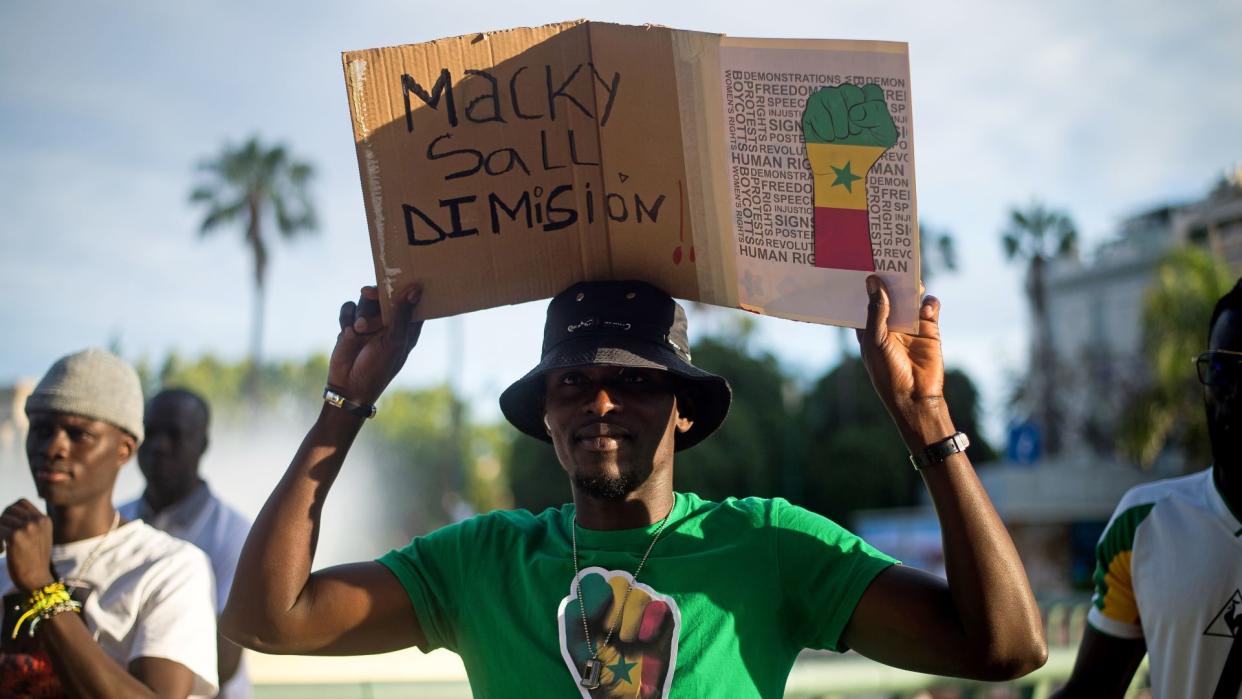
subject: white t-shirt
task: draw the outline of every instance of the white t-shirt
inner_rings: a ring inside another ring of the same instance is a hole
[[[154,527],[193,544],[209,556],[216,582],[216,613],[223,609],[231,587],[240,553],[251,526],[250,521],[216,497],[203,482],[189,496],[155,514],[141,498],[124,504],[118,508],[125,518],[142,520]],[[236,672],[220,690],[219,699],[250,699],[253,692],[244,657]]]
[[[94,638],[106,654],[127,670],[133,660],[143,657],[162,658],[179,663],[195,674],[191,696],[211,697],[217,692],[216,624],[214,610],[214,583],[208,559],[200,550],[139,521],[130,521],[108,534],[52,547],[52,562],[57,572],[69,582],[79,579],[89,587],[81,614]],[[0,556],[0,594],[17,592],[10,581],[6,558]],[[99,546],[98,554],[87,570],[78,570]]]
[[[1214,696],[1228,662],[1242,661],[1242,651],[1231,653],[1242,641],[1242,524],[1217,492],[1210,469],[1189,476],[1141,485],[1129,491],[1121,500],[1097,546],[1096,590],[1087,621],[1100,632],[1117,637],[1146,640],[1153,696],[1162,699],[1181,697],[1192,699]]]

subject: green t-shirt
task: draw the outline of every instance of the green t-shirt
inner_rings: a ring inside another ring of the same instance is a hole
[[[719,504],[679,492],[666,527],[627,598],[624,591],[659,525],[620,531],[577,530],[582,593],[592,645],[604,664],[601,687],[590,692],[578,685],[588,657],[571,553],[572,504],[534,515],[526,511],[497,511],[442,528],[380,558],[405,587],[427,638],[427,650],[444,646],[462,655],[475,698],[725,697],[780,697],[798,651],[804,648],[845,649],[840,636],[860,597],[877,574],[895,562],[834,522],[780,499],[729,499]],[[617,626],[608,645],[602,643],[615,621]]]

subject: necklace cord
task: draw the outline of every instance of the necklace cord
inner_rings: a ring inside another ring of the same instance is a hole
[[[72,581],[86,582],[84,577],[94,563],[96,559],[101,552],[114,531],[118,529],[121,518],[119,511],[114,511],[114,516],[113,521],[109,529],[103,536],[100,541],[92,550],[82,564],[76,567],[65,580]]]
[[[603,641],[597,651],[592,642],[586,615],[581,588],[580,569],[577,549],[576,534],[576,510],[571,523],[571,532],[572,552],[574,568],[574,585],[577,595],[585,638],[592,661],[598,660],[599,652],[610,643],[612,637],[621,619],[630,593],[640,574],[650,554],[665,528],[674,508],[670,508],[661,522],[626,588],[616,614]]]

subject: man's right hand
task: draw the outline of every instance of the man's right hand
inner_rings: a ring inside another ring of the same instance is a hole
[[[51,551],[53,542],[53,529],[51,520],[34,505],[23,497],[6,508],[0,516],[0,553],[7,553],[6,558],[10,581],[21,592],[27,594],[55,581],[50,572]]]
[[[350,400],[365,404],[374,404],[387,386],[401,369],[419,337],[423,321],[412,321],[413,310],[421,297],[422,287],[415,282],[394,298],[392,323],[385,327],[380,319],[377,287],[363,286],[358,302],[347,302],[341,306],[339,317],[340,331],[329,362],[327,385]]]

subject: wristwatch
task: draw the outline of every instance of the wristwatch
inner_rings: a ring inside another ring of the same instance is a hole
[[[946,438],[930,445],[918,452],[912,453],[909,458],[915,470],[919,470],[943,461],[953,454],[964,452],[970,444],[969,439],[965,433],[959,431]]]
[[[373,418],[377,411],[376,406],[372,404],[362,404],[351,400],[333,390],[329,387],[325,387],[323,394],[323,399],[328,404],[340,408],[353,415],[364,418]]]

